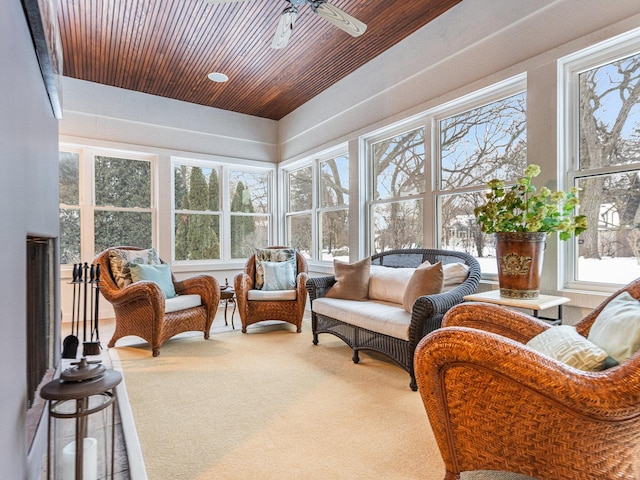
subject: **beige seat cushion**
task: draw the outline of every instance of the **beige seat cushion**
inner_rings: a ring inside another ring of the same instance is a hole
[[[200,295],[196,294],[189,294],[187,295],[179,295],[165,300],[165,313],[169,313],[184,310],[195,307],[200,306],[202,303]]]
[[[297,296],[297,290],[279,290],[269,291],[252,289],[247,292],[247,300],[252,301],[296,300]]]
[[[401,304],[371,300],[365,302],[350,300],[323,297],[313,301],[312,310],[317,313],[359,327],[405,340],[409,340],[409,328],[411,321],[411,315],[404,310]]]

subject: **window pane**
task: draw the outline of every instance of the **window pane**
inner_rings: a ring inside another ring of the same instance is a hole
[[[482,232],[473,212],[475,207],[485,203],[484,193],[479,192],[451,195],[442,195],[437,198],[437,206],[440,217],[439,222],[442,227],[440,232],[439,247],[445,249],[466,252],[476,257],[481,265],[481,269],[483,273],[497,274],[497,267],[493,234],[488,235]]]
[[[151,162],[145,161],[99,156],[95,156],[95,201],[97,206],[109,206],[121,208],[151,208]]]
[[[320,237],[320,260],[331,261],[336,257],[344,261],[349,261],[349,242],[348,219],[348,210],[338,210],[334,211],[322,212],[320,216],[320,223],[319,227]]]
[[[94,216],[95,250],[94,254],[114,246],[133,246],[146,249],[152,247],[152,214],[148,212],[136,212],[108,211],[96,210]]]
[[[320,163],[320,196],[321,208],[325,208],[342,205],[347,205],[349,201],[349,180],[348,159],[345,155]]]
[[[312,209],[313,203],[312,178],[312,169],[311,166],[289,173],[289,211],[292,212]]]
[[[60,264],[71,264],[81,262],[80,247],[80,209],[60,209]]]
[[[175,260],[193,260],[216,259],[220,258],[220,215],[190,214],[179,213],[175,215],[175,241],[174,256]]]
[[[174,168],[174,204],[176,210],[211,211],[220,211],[219,188],[219,173],[218,169],[185,166],[186,165],[179,165]]]
[[[424,166],[425,162],[424,129],[420,128],[377,143],[372,144],[372,155],[375,193],[373,197],[375,200],[393,198],[424,192]]]
[[[423,244],[423,203],[421,199],[408,201],[374,205],[372,215],[374,232],[374,253],[380,252],[392,249],[411,248],[422,248]]]
[[[289,239],[291,247],[297,248],[305,258],[311,258],[312,248],[311,250],[312,238],[311,234],[312,230],[312,218],[311,214],[303,214],[301,215],[293,215],[287,217],[287,238]]]
[[[580,194],[580,213],[588,217],[589,228],[580,235],[578,242],[577,280],[606,283],[626,284],[640,276],[640,209],[640,172],[632,172],[586,178],[579,180],[578,185],[582,190]]]
[[[59,152],[59,203],[69,205],[79,205],[79,154],[74,152]]]
[[[621,165],[639,161],[640,138],[638,127],[640,123],[640,54],[632,56],[579,74],[579,85],[580,121],[579,125],[580,145],[580,170],[590,169],[614,165]]]
[[[441,167],[440,190],[481,185],[496,177],[505,181],[515,180],[526,167],[526,96],[524,92],[510,97],[494,102],[439,121],[440,135],[440,163]]]
[[[260,213],[269,213],[269,175],[265,173],[251,173],[247,172],[231,171],[230,178],[231,212]]]
[[[269,236],[269,217],[263,216],[257,216],[231,215],[231,258],[246,258],[252,255],[256,248],[262,248],[268,246]]]

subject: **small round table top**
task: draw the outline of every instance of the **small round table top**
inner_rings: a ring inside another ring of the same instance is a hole
[[[235,292],[232,287],[228,287],[225,289],[221,289],[220,295],[220,299],[222,300],[226,300],[234,298]]]

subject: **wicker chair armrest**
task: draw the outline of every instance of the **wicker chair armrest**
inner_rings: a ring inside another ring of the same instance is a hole
[[[161,289],[156,283],[149,281],[139,281],[130,284],[121,289],[106,291],[101,291],[104,297],[115,307],[120,307],[136,301],[144,300],[148,301],[152,304],[162,302],[162,309],[164,309],[165,298]]]
[[[600,372],[586,372],[573,368],[540,353],[516,341],[491,333],[464,327],[445,327],[430,333],[421,340],[417,347],[414,362],[416,377],[421,390],[426,389],[440,401],[446,397],[446,391],[460,390],[468,397],[494,396],[502,392],[517,390],[523,393],[521,397],[539,398],[544,402],[551,400],[560,407],[594,419],[610,421],[628,419],[640,415],[640,374],[632,365],[626,364]],[[525,407],[521,401],[514,400],[510,397],[510,402],[501,402],[501,418],[516,422]],[[479,377],[478,381],[468,383],[469,375]],[[490,415],[488,411],[477,415]],[[505,413],[510,407],[513,411]]]
[[[550,327],[548,323],[523,313],[498,305],[480,302],[470,302],[457,305],[446,313],[442,323],[443,328],[456,326],[472,328],[501,335],[521,343],[526,343],[532,338]]]
[[[312,301],[318,298],[321,298],[325,296],[327,292],[336,282],[335,276],[331,275],[332,276],[308,277],[306,281],[306,288],[308,292],[310,300]]]
[[[195,294],[199,294],[204,304],[213,306],[218,304],[220,300],[220,290],[218,282],[214,277],[207,275],[199,275],[179,281],[174,281],[174,285],[176,292],[180,295]]]
[[[307,291],[306,288],[306,284],[309,278],[308,274],[305,272],[299,272],[296,277],[296,282],[297,298],[306,298]]]

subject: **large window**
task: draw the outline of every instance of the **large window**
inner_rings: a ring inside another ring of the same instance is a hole
[[[442,248],[467,252],[479,259],[483,273],[497,273],[493,235],[487,235],[482,232],[473,214],[474,208],[485,202],[484,191],[487,182],[497,177],[508,183],[513,182],[526,167],[526,93],[520,92],[437,120],[438,143],[436,147],[436,155],[439,175],[435,192],[438,218],[438,246]],[[476,103],[483,101],[479,98]]]
[[[248,258],[256,248],[270,245],[272,216],[271,211],[271,172],[263,170],[238,169],[205,161],[191,160],[174,160],[173,165],[174,203],[174,261],[193,261]]]
[[[154,209],[152,199],[152,158],[148,157],[110,152],[92,152],[84,150],[63,149],[60,153],[59,187],[60,203],[60,264],[77,263],[91,259],[102,250],[117,245],[127,245],[150,249],[153,243]]]
[[[269,245],[271,216],[270,212],[270,188],[269,175],[265,173],[231,170],[229,176],[230,212],[230,234],[231,258],[245,258],[250,256],[257,247],[263,247]]]
[[[372,179],[372,193],[369,204],[370,238],[370,249],[372,253],[401,248],[418,248],[423,246],[423,222],[424,196],[426,180],[424,175],[425,163],[425,129],[421,127],[381,140],[370,143],[370,152]]]
[[[433,109],[412,120],[411,127],[406,126],[376,134],[367,139],[370,180],[367,215],[369,252],[375,253],[391,249],[433,247],[467,252],[479,259],[484,273],[497,273],[493,238],[482,233],[473,213],[474,208],[483,202],[487,182],[496,177],[512,183],[526,166],[526,97],[524,76],[518,76]]]
[[[640,64],[639,31],[572,56],[564,61],[565,84],[567,85],[565,114],[567,138],[574,140],[566,143],[566,159],[576,159],[568,163],[569,181],[580,188],[580,213],[587,216],[589,227],[577,240],[568,246],[567,283],[582,286],[610,284],[625,284],[640,276]]]
[[[287,186],[285,222],[287,244],[298,249],[306,258],[331,262],[334,258],[349,261],[349,218],[348,214],[349,198],[349,160],[346,154],[323,156],[296,168],[285,171],[285,181]]]
[[[221,227],[220,186],[220,173],[218,168],[207,168],[177,164],[174,167],[174,260],[190,260],[219,259],[221,254],[220,249]]]

